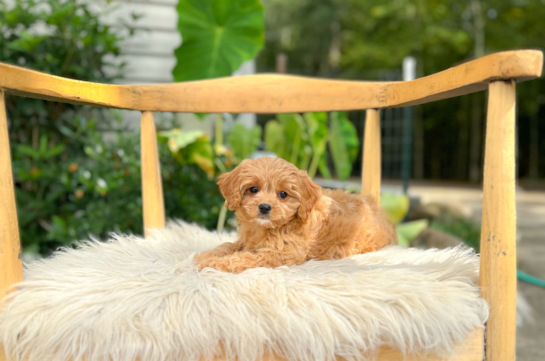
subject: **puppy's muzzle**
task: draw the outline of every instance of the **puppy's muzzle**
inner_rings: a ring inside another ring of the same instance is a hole
[[[273,207],[269,204],[264,203],[260,204],[258,206],[260,213],[264,215],[269,214],[272,208]]]

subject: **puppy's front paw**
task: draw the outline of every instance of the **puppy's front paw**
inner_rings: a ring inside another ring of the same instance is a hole
[[[195,256],[193,260],[198,269],[201,270],[207,267],[210,267],[213,257],[213,253],[209,251],[205,251],[196,255]]]

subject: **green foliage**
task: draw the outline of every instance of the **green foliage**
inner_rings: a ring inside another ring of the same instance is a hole
[[[408,197],[404,195],[398,195],[391,193],[385,193],[381,195],[381,202],[380,200],[381,207],[384,211],[387,218],[393,224],[398,224],[403,221],[407,214],[409,210],[410,202]]]
[[[292,113],[286,114],[278,114],[277,118],[283,129],[287,143],[288,152],[286,161],[287,160],[301,169],[307,169],[309,164],[312,150],[310,146],[308,129],[303,117],[300,114]]]
[[[409,247],[414,239],[424,230],[428,228],[429,222],[428,220],[417,220],[403,223],[395,225],[398,238],[398,243],[402,246]]]
[[[236,123],[228,136],[228,143],[233,151],[236,158],[236,162],[237,164],[248,157],[257,150],[261,142],[262,131],[260,126],[256,126],[251,129],[246,128],[243,124]]]
[[[263,45],[263,10],[260,0],[180,0],[177,9],[179,16],[178,28],[183,37],[183,44],[174,52],[178,62],[173,71],[174,78],[178,81],[184,81],[204,79],[228,76],[232,75],[244,61],[254,58]]]
[[[167,143],[171,154],[177,161],[180,165],[196,165],[206,172],[210,179],[214,176],[227,171],[238,164],[257,150],[261,140],[261,128],[257,126],[249,130],[241,124],[236,124],[228,135],[228,148],[223,143],[223,132],[221,115],[218,115],[218,119],[216,123],[216,137],[214,147],[208,135],[202,131],[184,131],[178,128],[167,131],[160,132],[157,137],[160,142]]]
[[[403,57],[412,56],[417,60],[417,77],[427,76],[482,55],[500,51],[520,49],[545,49],[542,20],[545,16],[544,0],[483,0],[467,1],[445,0],[269,0],[265,2],[266,44],[258,59],[257,68],[261,71],[274,71],[277,53],[285,53],[288,58],[288,72],[296,74],[362,80],[398,80]],[[468,179],[470,173],[480,168],[484,133],[476,131],[472,125],[485,118],[486,97],[481,93],[430,103],[415,108],[415,131],[414,146],[418,171],[426,178]],[[537,157],[545,152],[545,142],[539,142],[535,134],[543,134],[545,127],[539,120],[545,106],[545,78],[517,85],[519,105],[518,123],[519,153],[518,177],[545,177],[545,157]]]
[[[20,186],[16,188],[19,219],[24,249],[46,254],[60,245],[67,245],[75,240],[88,238],[89,234],[105,238],[110,231],[142,234],[142,210],[139,135],[131,132],[120,133],[113,141],[105,142],[102,133],[95,130],[96,121],[81,118],[76,133],[87,135],[78,153],[69,156],[52,153],[56,146],[38,148],[36,156],[30,157],[20,154],[22,147],[15,147],[13,165],[15,177]],[[161,152],[166,211],[169,217],[194,221],[210,228],[214,227],[223,199],[214,182],[209,180],[205,172],[194,166],[183,166],[167,155],[167,146],[161,146]]]
[[[310,112],[303,115],[306,123],[309,134],[309,140],[312,150],[312,160],[309,167],[308,172],[311,178],[314,177],[321,162],[326,163],[327,159],[327,144],[329,139],[328,130],[328,120],[327,113],[323,112]],[[328,169],[321,174],[327,178],[331,178],[327,164],[322,164],[323,167],[320,170]]]
[[[78,239],[88,239],[90,234],[101,238],[113,231],[142,234],[142,211],[139,136],[123,128],[116,113],[66,104],[9,96],[6,100],[8,113],[20,231],[24,252],[48,254],[60,245],[67,245]],[[114,29],[101,23],[100,17],[109,7],[96,11],[97,7],[70,0],[15,0],[10,6],[0,1],[0,61],[22,66],[56,75],[80,80],[108,83],[122,75],[123,63],[118,60],[122,40],[133,33],[133,28],[122,23]],[[169,150],[165,143],[160,145],[166,212],[169,217],[186,219],[210,228],[215,227],[223,200],[215,183],[197,165],[181,165],[168,155]]]
[[[169,131],[160,132],[158,136],[159,141],[167,142],[169,148],[172,156],[182,165],[197,165],[208,174],[209,177],[213,177],[215,168],[213,160],[214,156],[213,149],[207,134],[201,131],[193,131],[185,132],[177,128],[175,128]]]
[[[359,141],[356,129],[343,112],[334,112],[330,113],[331,122],[328,130],[328,114],[324,112],[314,112],[301,115],[296,113],[278,114],[276,120],[268,121],[265,127],[265,141],[267,150],[274,152],[277,156],[291,162],[301,169],[308,170],[310,176],[314,177],[318,169],[325,178],[332,178],[328,166],[328,159],[327,144],[329,146],[337,176],[342,180],[350,176],[353,164],[359,151]]]
[[[345,180],[350,176],[352,169],[352,165],[356,159],[359,149],[359,139],[354,125],[349,121],[344,112],[331,112],[331,136],[330,145],[331,153],[336,172],[340,180]]]
[[[16,0],[13,7],[0,1],[0,31],[3,35],[0,39],[0,60],[61,76],[81,80],[101,82],[108,82],[119,76],[124,64],[107,61],[107,57],[117,57],[120,53],[120,43],[123,37],[133,32],[132,28],[126,26],[121,30],[116,31],[100,22],[99,18],[102,12],[93,11],[89,5],[72,0]],[[108,8],[102,10],[107,13]]]
[[[419,220],[401,223],[406,216],[409,210],[409,198],[405,195],[398,195],[391,193],[386,193],[381,195],[381,207],[389,221],[395,226],[399,244],[406,247],[410,246],[412,240],[418,236],[423,230],[427,228],[429,224],[428,220]]]
[[[432,220],[430,227],[431,228],[453,235],[463,240],[465,244],[475,249],[477,253],[480,252],[480,235],[481,229],[479,224],[471,219],[447,214],[448,215],[442,215],[440,218]]]
[[[264,138],[267,149],[275,153],[279,157],[283,159],[287,159],[289,153],[288,149],[288,145],[283,125],[279,122],[275,120],[271,120],[266,123],[265,128],[265,134]]]

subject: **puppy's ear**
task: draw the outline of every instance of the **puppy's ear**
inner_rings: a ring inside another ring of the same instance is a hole
[[[233,171],[220,175],[219,180],[217,183],[220,188],[222,194],[226,200],[226,204],[230,210],[236,210],[240,204],[242,196],[240,186],[241,188],[240,177],[239,179],[241,166],[240,165],[233,170]]]
[[[299,171],[298,175],[299,177],[300,186],[301,204],[298,211],[298,215],[300,219],[304,222],[309,218],[310,213],[317,202],[321,197],[323,192],[321,187],[314,183],[308,175],[306,171]]]

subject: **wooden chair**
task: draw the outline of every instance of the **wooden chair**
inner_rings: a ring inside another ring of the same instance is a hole
[[[162,187],[153,112],[192,112],[273,113],[367,109],[363,164],[363,191],[379,196],[381,154],[379,113],[381,108],[415,105],[489,89],[484,175],[480,278],[483,296],[490,304],[490,317],[486,326],[486,338],[480,329],[475,330],[464,344],[459,345],[449,360],[482,360],[485,352],[487,361],[515,360],[516,276],[515,212],[515,84],[541,76],[543,57],[540,51],[524,50],[496,53],[423,78],[405,82],[363,82],[328,80],[266,74],[161,85],[114,85],[96,84],[61,78],[9,65],[0,64],[0,298],[4,297],[9,287],[22,280],[22,265],[19,259],[20,245],[4,98],[4,93],[68,103],[142,111],[141,124],[141,148],[144,224],[146,229],[164,227],[165,223]],[[377,360],[402,360],[403,356],[398,350],[382,349]],[[443,360],[436,355],[428,354],[419,359],[428,360]],[[0,360],[5,360],[4,352],[0,349]],[[281,359],[272,354],[270,359]]]

